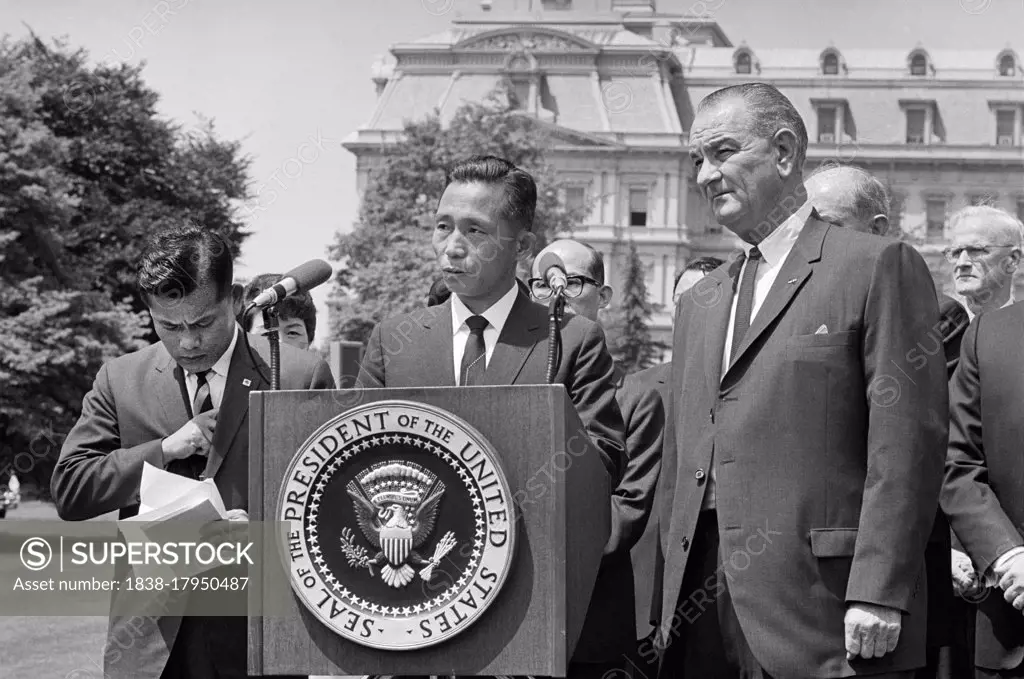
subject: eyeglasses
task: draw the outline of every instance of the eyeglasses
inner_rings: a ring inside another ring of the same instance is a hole
[[[990,254],[992,249],[999,248],[1018,247],[1013,244],[1004,244],[1002,245],[978,246],[950,247],[946,248],[943,252],[948,262],[954,264],[958,262],[962,254],[966,252],[968,259],[975,260]]]
[[[581,275],[572,275],[566,277],[566,286],[564,290],[565,297],[570,298],[578,297],[583,292],[585,284],[589,283],[595,286],[599,286],[597,281],[587,276]],[[545,279],[541,278],[532,278],[527,281],[534,298],[539,301],[547,300],[552,296],[553,292]]]

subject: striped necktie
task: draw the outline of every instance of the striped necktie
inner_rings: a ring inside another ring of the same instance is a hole
[[[197,381],[197,387],[194,399],[192,405],[193,417],[213,409],[212,396],[209,383],[207,377],[213,370],[209,370],[196,373]]]

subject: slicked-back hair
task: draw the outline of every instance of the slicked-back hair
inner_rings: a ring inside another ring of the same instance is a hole
[[[753,127],[752,131],[759,137],[770,141],[779,130],[786,128],[792,131],[797,137],[796,160],[796,170],[801,170],[806,157],[808,142],[808,135],[806,127],[800,115],[789,99],[773,86],[765,83],[745,83],[715,90],[698,103],[697,113],[712,109],[731,98],[738,98],[743,101]]]
[[[1024,224],[1012,214],[1000,208],[983,205],[977,206],[967,206],[960,209],[950,217],[949,228],[951,232],[955,231],[963,221],[969,218],[978,218],[994,225],[998,224],[1005,229],[1012,239],[1012,246],[1019,248],[1024,248]]]
[[[687,263],[685,267],[676,272],[673,284],[673,291],[686,271],[699,271],[706,275],[717,269],[720,265],[724,263],[721,259],[711,256],[707,256],[694,259]]]
[[[317,321],[317,313],[315,304],[309,292],[304,291],[293,294],[278,302],[276,306],[280,320],[297,319],[303,322],[310,344],[314,340]],[[279,282],[284,274],[270,273],[258,275],[245,286],[243,294],[243,301],[246,306],[263,291]],[[249,333],[253,326],[255,315],[262,312],[258,310],[252,310],[239,320],[244,330]]]
[[[831,172],[843,172],[848,173],[854,177],[854,184],[851,188],[854,203],[850,208],[857,220],[863,224],[870,224],[876,215],[885,215],[888,219],[891,206],[890,196],[884,185],[875,176],[863,169],[852,165],[845,165],[823,164],[814,170],[808,178]],[[887,235],[884,233],[876,233],[876,235]]]
[[[148,240],[140,257],[138,268],[138,286],[144,300],[148,304],[155,298],[169,297],[180,298],[192,294],[197,288],[210,282],[215,284],[217,299],[221,300],[230,293],[233,280],[233,255],[230,244],[222,235],[192,223],[185,223],[155,233]]]
[[[476,182],[504,187],[505,198],[502,216],[518,230],[532,231],[537,199],[537,193],[535,181],[531,175],[506,160],[493,156],[476,156],[453,164],[446,172],[445,188],[454,183],[471,183]]]

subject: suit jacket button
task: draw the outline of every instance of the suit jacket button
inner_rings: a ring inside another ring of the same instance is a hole
[[[705,473],[703,469],[697,469],[694,476],[697,481],[700,481],[704,479],[705,475]]]
[[[682,547],[684,551],[688,550],[689,545],[689,541],[687,537],[682,538]]]

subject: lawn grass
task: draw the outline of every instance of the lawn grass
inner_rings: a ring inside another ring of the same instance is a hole
[[[107,617],[9,617],[0,614],[0,676],[16,678],[47,679],[102,679],[102,659],[107,623]],[[35,501],[27,501],[8,513],[6,521],[20,521],[25,520],[52,521],[59,520],[52,504]],[[117,515],[106,515],[95,520],[109,520]],[[5,521],[0,521],[1,532]]]

